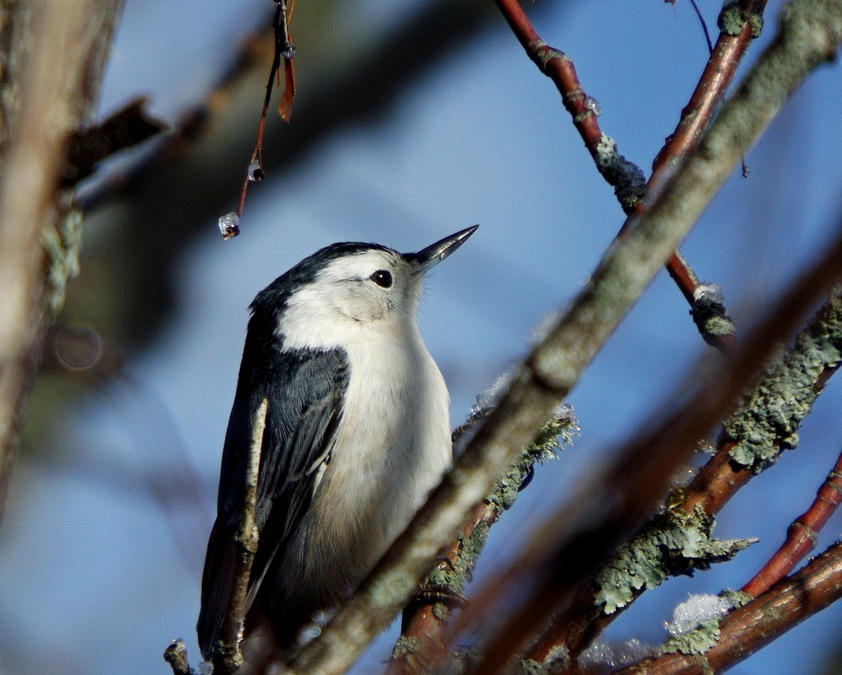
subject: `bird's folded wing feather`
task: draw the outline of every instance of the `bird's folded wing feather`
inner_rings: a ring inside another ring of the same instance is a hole
[[[342,413],[342,402],[349,375],[346,354],[340,350],[313,351],[301,350],[281,352],[278,340],[249,345],[253,333],[250,329],[224,446],[220,481],[217,519],[209,541],[202,584],[202,602],[197,629],[202,653],[207,659],[224,617],[235,580],[233,571],[240,549],[235,540],[243,508],[249,450],[255,413],[265,398],[268,402],[258,481],[255,520],[260,537],[249,581],[249,598],[253,598],[262,579],[275,554],[296,528],[309,507],[318,474],[315,469],[329,458]]]

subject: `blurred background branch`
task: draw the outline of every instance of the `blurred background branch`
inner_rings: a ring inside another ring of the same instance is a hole
[[[82,128],[95,106],[104,65],[121,5],[118,0],[85,0],[71,4],[58,1],[42,0],[3,5],[0,41],[7,49],[2,73],[4,94],[0,108],[3,132],[0,141],[0,285],[3,289],[3,301],[0,305],[0,516],[6,500],[9,482],[17,452],[22,420],[46,329],[64,302],[65,283],[76,274],[81,223],[70,198],[59,186],[65,167],[65,149],[70,137]]]

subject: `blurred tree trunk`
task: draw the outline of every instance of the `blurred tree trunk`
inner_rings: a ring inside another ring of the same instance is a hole
[[[69,138],[83,126],[93,109],[108,50],[121,7],[121,0],[80,0],[70,3],[59,0],[34,0],[0,3],[0,85],[4,94],[0,99],[0,285],[3,289],[3,301],[0,305],[0,516],[4,505],[17,450],[20,426],[46,330],[63,302],[65,282],[75,274],[81,223],[70,196],[63,190],[61,176],[65,168],[65,150]]]

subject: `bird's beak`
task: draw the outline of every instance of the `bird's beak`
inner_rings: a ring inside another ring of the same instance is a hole
[[[415,253],[411,253],[404,256],[407,260],[411,260],[417,262],[419,266],[418,271],[419,274],[424,274],[459,248],[477,229],[480,225],[474,225],[442,239],[431,245]]]

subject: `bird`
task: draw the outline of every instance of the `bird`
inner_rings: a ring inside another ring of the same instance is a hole
[[[477,224],[450,235],[417,252],[405,254],[379,244],[348,242],[332,244],[303,259],[257,294],[251,308],[236,390],[222,452],[216,519],[209,538],[203,574],[197,634],[203,658],[209,661],[225,616],[241,549],[236,538],[245,503],[248,459],[256,411],[265,399],[267,407],[258,472],[254,517],[258,541],[247,586],[244,633],[267,635],[275,653],[296,646],[298,630],[317,612],[335,605],[363,580],[415,514],[452,462],[448,388],[420,335],[416,319],[425,275],[464,243],[478,229]]]

